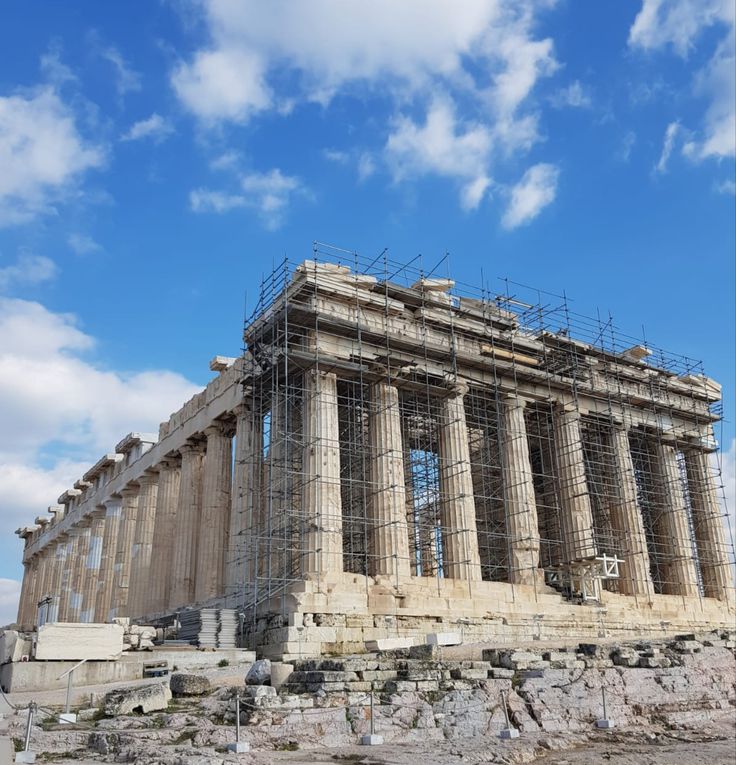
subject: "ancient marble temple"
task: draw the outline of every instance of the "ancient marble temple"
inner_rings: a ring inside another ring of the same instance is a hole
[[[512,286],[499,296],[399,266],[348,266],[316,259],[291,267],[286,263],[263,281],[258,307],[245,326],[245,353],[239,358],[214,357],[212,381],[152,434],[128,433],[30,526],[22,528],[24,573],[18,623],[29,626],[47,621],[103,622],[122,615],[148,623],[170,621],[183,609],[217,605],[239,609],[243,644],[274,657],[363,650],[365,640],[415,638],[440,630],[461,632],[465,640],[518,640],[673,632],[732,624],[736,613],[730,552],[712,457],[721,387],[690,362],[620,338],[609,322],[589,322],[554,295],[526,303]]]

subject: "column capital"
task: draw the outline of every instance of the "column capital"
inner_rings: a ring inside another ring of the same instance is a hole
[[[158,481],[159,475],[158,476],[159,470],[157,467],[147,468],[136,480],[140,487],[149,485]]]
[[[236,417],[240,417],[246,415],[250,415],[252,412],[252,408],[249,403],[242,401],[232,408],[232,412]]]
[[[163,469],[174,469],[180,467],[181,461],[181,454],[178,452],[171,452],[164,456],[152,469],[158,470],[159,472]]]
[[[125,498],[138,496],[140,488],[138,482],[131,482],[124,487],[120,492],[121,496]]]
[[[182,445],[179,450],[182,455],[187,454],[192,454],[203,453],[205,449],[205,441],[193,441],[189,440]]]
[[[451,397],[463,397],[468,393],[469,389],[469,385],[464,381],[457,380],[448,382],[448,390]]]
[[[229,424],[222,421],[215,420],[202,430],[203,433],[207,438],[220,436],[227,437],[229,432],[232,428]]]

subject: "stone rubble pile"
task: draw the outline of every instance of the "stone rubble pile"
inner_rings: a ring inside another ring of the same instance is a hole
[[[157,636],[157,631],[155,627],[144,625],[131,624],[129,617],[113,619],[113,623],[121,625],[124,629],[123,638],[123,651],[152,650]]]

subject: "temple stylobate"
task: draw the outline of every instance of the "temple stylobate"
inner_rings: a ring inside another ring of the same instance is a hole
[[[443,629],[456,629],[477,640],[515,640],[672,632],[731,624],[735,616],[733,574],[713,455],[721,387],[692,362],[626,339],[611,324],[576,316],[563,298],[547,295],[531,303],[517,284],[497,295],[387,261],[369,263],[316,247],[315,258],[293,267],[286,262],[262,281],[259,303],[245,325],[245,353],[239,358],[215,357],[209,366],[216,377],[152,434],[129,433],[28,527],[19,529],[25,569],[18,622],[28,626],[48,621],[105,622],[117,617],[166,622],[184,609],[217,606],[239,609],[243,644],[271,657],[360,651],[368,640],[418,637]]]

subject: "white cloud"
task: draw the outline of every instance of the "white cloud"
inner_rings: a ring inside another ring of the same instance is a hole
[[[44,87],[31,94],[0,97],[0,222],[0,226],[24,223],[42,213],[54,212],[54,204],[62,201],[85,171],[102,165],[104,156],[100,147],[89,143],[79,134],[73,113],[61,100],[52,88]]]
[[[736,195],[736,181],[730,179],[726,179],[716,185],[715,190],[719,193],[731,195]]]
[[[376,164],[372,155],[367,152],[361,152],[358,158],[357,165],[358,180],[361,182],[373,175],[376,171]]]
[[[629,46],[651,50],[655,50],[669,45],[681,56],[686,56],[693,47],[703,30],[718,23],[733,24],[735,10],[732,0],[643,0],[641,9],[637,15],[629,32]]]
[[[3,511],[0,515],[0,538],[5,540],[18,525],[31,522],[65,489],[124,435],[129,431],[156,432],[159,423],[199,389],[180,375],[164,370],[126,372],[106,369],[89,358],[96,341],[80,329],[74,316],[52,312],[37,302],[0,297],[0,432],[4,433],[0,447],[0,494],[3,498]]]
[[[543,208],[549,205],[555,198],[559,174],[559,170],[551,164],[540,163],[528,169],[518,184],[512,188],[509,204],[502,218],[502,225],[509,230],[529,222],[537,216]]]
[[[490,157],[492,138],[489,128],[479,124],[459,125],[452,103],[444,98],[436,98],[428,110],[425,123],[419,126],[409,118],[400,116],[388,138],[385,149],[386,157],[395,180],[399,181],[408,177],[432,174],[457,180],[460,184],[461,203],[465,209],[473,209],[478,206],[490,181],[485,172]]]
[[[680,129],[680,122],[672,122],[667,126],[664,137],[662,150],[658,161],[655,167],[656,172],[661,174],[665,172],[671,155],[674,148],[676,139]]]
[[[170,122],[157,113],[154,112],[151,116],[146,119],[135,122],[126,133],[121,136],[121,141],[134,141],[146,138],[150,138],[156,142],[160,142],[166,139],[173,131],[173,127]]]
[[[736,156],[736,57],[735,50],[736,4],[731,0],[643,0],[642,7],[630,30],[629,43],[631,47],[652,51],[670,47],[681,57],[685,57],[702,42],[708,46],[711,37],[704,34],[706,30],[715,29],[717,33],[726,32],[716,44],[708,63],[696,73],[693,84],[693,96],[707,100],[708,106],[704,114],[701,135],[685,144],[682,151],[693,160]]]
[[[0,578],[0,626],[11,624],[16,621],[21,586],[21,582],[16,580],[4,578]]]
[[[0,267],[0,293],[18,285],[35,285],[52,279],[56,276],[57,268],[54,262],[46,257],[22,251],[14,264],[8,266]]]
[[[191,64],[181,63],[172,76],[172,83],[179,98],[187,108],[205,121],[229,120],[236,122],[244,122],[254,113],[268,108],[272,102],[270,92],[264,80],[263,65],[259,57],[247,50],[224,49],[199,51]]]
[[[281,225],[288,207],[294,196],[310,197],[309,191],[298,177],[285,175],[278,169],[273,169],[265,173],[254,173],[243,175],[239,178],[240,191],[236,194],[201,188],[194,190],[190,193],[190,208],[196,212],[206,212],[225,213],[238,208],[247,208],[254,209],[268,229],[275,230]]]
[[[347,152],[334,149],[324,149],[322,153],[323,155],[328,161],[344,165],[350,161],[350,154]]]
[[[616,158],[620,161],[625,163],[629,161],[632,151],[637,139],[636,134],[634,131],[629,130],[624,136],[619,149],[616,154]]]
[[[84,255],[101,252],[103,248],[90,235],[81,233],[73,232],[67,238],[67,242],[71,249],[78,255]]]
[[[579,81],[580,80],[576,80],[568,86],[557,91],[550,99],[552,105],[558,108],[568,107],[579,108],[589,108],[592,104],[592,100],[589,94]]]

